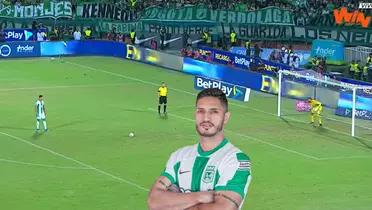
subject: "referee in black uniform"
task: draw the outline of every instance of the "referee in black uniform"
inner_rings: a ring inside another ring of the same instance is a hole
[[[158,113],[160,116],[161,112],[161,106],[163,103],[163,112],[166,116],[167,111],[166,113],[167,101],[167,96],[168,90],[166,85],[165,82],[162,82],[161,87],[159,87],[158,92],[159,100],[158,109]]]

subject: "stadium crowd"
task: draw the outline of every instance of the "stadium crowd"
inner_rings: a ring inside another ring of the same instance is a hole
[[[190,5],[203,5],[211,9],[232,10],[244,12],[247,11],[255,10],[271,6],[276,6],[284,9],[288,9],[294,11],[295,17],[295,24],[300,26],[311,25],[333,26],[335,24],[332,17],[334,8],[346,7],[351,10],[358,9],[359,1],[355,0],[296,0],[292,1],[286,0],[101,0],[100,3],[112,3],[121,8],[132,10],[138,14],[134,15],[139,18],[146,7],[157,6],[167,8],[181,8]],[[42,0],[0,0],[0,3],[4,5],[19,4],[25,5],[46,2]],[[77,4],[83,2],[99,2],[96,0],[71,0],[74,10]],[[372,13],[372,10],[363,10],[367,15]]]
[[[230,10],[243,12],[260,9],[270,6],[275,6],[294,11],[294,20],[296,25],[301,26],[311,25],[312,26],[334,26],[333,10],[336,8],[345,7],[351,10],[358,9],[359,1],[353,0],[295,0],[293,1],[285,0],[186,0],[101,0],[100,3],[111,3],[121,8],[133,12],[131,22],[141,17],[145,8],[153,6],[157,6],[165,8],[181,8],[185,6],[192,5],[206,6],[211,9]],[[61,27],[61,26],[54,27],[46,34],[38,30],[45,26],[34,21],[31,28],[35,31],[34,36],[34,40],[40,41],[47,40],[70,40],[91,39],[96,37],[100,37],[105,39],[134,44],[136,39],[143,39],[144,37],[137,38],[136,32],[132,31],[126,34],[116,32],[115,28],[108,33],[100,34],[88,27],[82,29]],[[265,43],[261,43],[257,40],[254,44],[251,40],[238,40],[235,32],[231,31],[229,35],[217,42],[217,46],[211,43],[211,35],[204,31],[201,36],[202,41],[207,45],[225,50],[232,46],[241,46],[247,49],[247,56],[256,58],[260,58],[261,47],[265,47]],[[291,45],[285,46],[277,46],[278,49],[273,51],[269,57],[269,61],[285,64],[295,68],[299,68],[299,59]],[[372,60],[361,66],[357,66],[355,61],[350,64],[349,74],[350,78],[367,80],[368,76],[369,68],[372,68]],[[188,35],[184,33],[184,48],[181,52],[186,56],[199,58],[198,52],[190,48],[193,42]],[[311,60],[311,68],[320,73],[328,72],[325,58],[316,57]],[[0,5],[21,5],[36,4],[46,1],[38,0],[0,0]],[[79,3],[86,2],[99,2],[96,0],[70,0],[74,11]],[[160,37],[163,37],[159,43],[160,49],[164,49],[164,40],[167,32],[163,28]],[[150,46],[154,49],[158,49],[158,43],[152,39]],[[363,10],[366,14],[370,14],[372,10]],[[0,35],[0,41],[2,40]]]

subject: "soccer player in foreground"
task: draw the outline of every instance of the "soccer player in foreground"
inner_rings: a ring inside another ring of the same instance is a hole
[[[315,125],[314,124],[316,118],[320,127],[321,125],[322,127],[322,119],[321,115],[323,108],[322,104],[321,102],[309,97],[308,102],[310,105],[311,106],[310,115],[311,124]]]
[[[36,120],[37,120],[36,125],[36,132],[39,132],[40,130],[40,121],[44,122],[43,123],[44,129],[46,133],[48,130],[46,122],[46,116],[45,105],[43,100],[43,96],[41,95],[39,95],[39,97],[35,104]]]
[[[228,123],[230,116],[230,112],[228,112],[228,102],[225,94],[217,88],[203,90],[199,93],[196,100],[195,120],[197,133],[199,134],[199,143],[191,146],[187,146],[180,149],[171,154],[164,171],[161,175],[155,182],[149,194],[148,201],[148,205],[151,210],[202,209],[214,210],[212,209],[235,210],[240,209],[247,193],[251,178],[251,166],[249,157],[240,150],[231,144],[224,136],[224,126]]]
[[[167,96],[168,90],[166,85],[165,82],[162,82],[162,84],[160,88],[159,86],[158,93],[159,98],[158,111],[159,116],[161,113],[161,106],[163,103],[163,113],[166,114],[167,112],[166,113],[167,103]]]

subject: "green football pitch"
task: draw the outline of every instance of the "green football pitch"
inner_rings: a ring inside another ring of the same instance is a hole
[[[146,201],[149,188],[162,171],[170,154],[180,147],[196,143],[198,139],[193,121],[195,93],[192,76],[148,65],[121,59],[102,57],[69,57],[62,60],[45,58],[29,59],[0,60],[0,208],[5,210],[74,210],[86,210],[147,209]],[[243,209],[256,210],[367,210],[372,208],[372,135],[366,135],[362,138],[353,138],[344,134],[349,128],[338,129],[333,122],[325,120],[325,128],[311,127],[307,121],[308,115],[297,115],[281,118],[276,117],[276,96],[252,92],[249,103],[230,101],[231,119],[225,130],[228,139],[251,157],[253,177]],[[35,121],[34,104],[39,94],[44,95],[49,131],[35,134]],[[157,116],[157,90],[162,80],[169,85],[168,119]],[[134,132],[136,137],[129,137],[128,132]]]

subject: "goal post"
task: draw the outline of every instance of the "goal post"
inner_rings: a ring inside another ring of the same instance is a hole
[[[361,86],[345,83],[335,80],[311,70],[297,71],[279,70],[278,87],[277,110],[277,116],[280,117],[302,122],[310,122],[309,106],[306,102],[308,98],[313,98],[319,101],[323,104],[322,120],[324,120],[326,128],[337,132],[344,133],[353,136],[372,138],[372,86]]]

